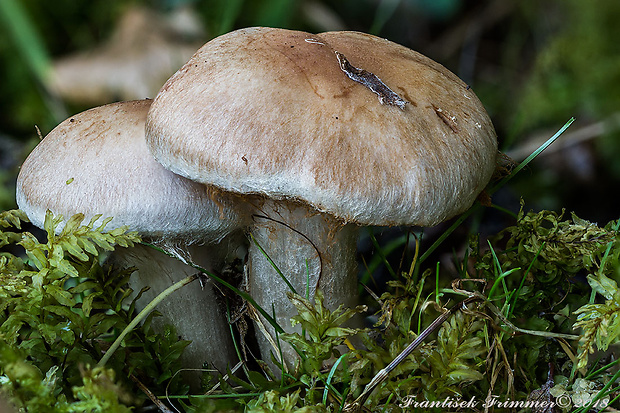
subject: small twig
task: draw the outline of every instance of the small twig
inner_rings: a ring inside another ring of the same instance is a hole
[[[278,345],[276,341],[267,329],[265,325],[258,315],[256,309],[250,305],[248,313],[250,317],[255,323],[255,327],[257,327],[275,351],[277,352],[273,354],[277,361],[281,363],[285,372],[288,372],[288,367],[282,355]]]
[[[406,348],[390,363],[385,368],[378,372],[368,385],[365,388],[361,395],[352,403],[345,407],[344,411],[351,412],[359,412],[367,399],[377,386],[379,386],[398,365],[403,361],[436,330],[454,313],[459,309],[475,301],[485,301],[484,297],[480,295],[474,295],[462,301],[445,312],[438,317]]]
[[[146,395],[156,406],[162,413],[175,413],[171,410],[160,400],[136,377],[132,374],[129,375],[131,379]]]
[[[526,334],[544,337],[549,338],[560,338],[570,340],[578,340],[581,336],[569,334],[557,333],[545,331],[529,330],[520,328],[511,323],[501,312],[497,307],[487,300],[486,303],[487,307],[504,323],[511,329],[518,332]],[[477,296],[480,293],[476,293]]]

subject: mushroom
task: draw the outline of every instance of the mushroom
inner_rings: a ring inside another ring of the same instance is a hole
[[[35,225],[42,228],[47,209],[68,219],[76,213],[84,213],[88,220],[97,214],[113,218],[107,226],[108,230],[125,225],[141,234],[143,238],[166,247],[185,249],[203,266],[218,269],[223,263],[229,248],[238,246],[232,234],[241,220],[229,197],[212,188],[188,180],[166,170],[151,157],[144,142],[144,126],[151,99],[111,104],[86,111],[63,121],[42,140],[23,163],[17,181],[17,203]],[[199,369],[206,361],[222,371],[235,360],[229,329],[224,316],[217,303],[212,284],[208,284],[203,288],[197,283],[192,283],[169,297],[156,308],[164,316],[155,319],[153,325],[159,329],[165,322],[174,324],[180,337],[192,341],[183,354],[182,364],[186,367]],[[187,276],[196,273],[195,269],[150,247],[139,245],[128,249],[116,248],[110,262],[126,266],[134,266],[139,269],[130,277],[130,286],[136,293],[146,286],[152,287],[137,302],[142,308],[167,287]]]
[[[328,308],[354,304],[357,296],[355,250],[359,226],[435,225],[466,210],[485,187],[494,171],[497,148],[496,134],[485,109],[469,86],[441,65],[408,48],[374,36],[356,32],[329,32],[318,34],[259,27],[234,31],[206,43],[163,87],[154,100],[147,119],[146,140],[153,155],[165,168],[193,180],[244,196],[255,205],[254,221],[248,231],[253,239],[248,251],[249,290],[255,301],[269,313],[275,308],[276,319],[287,332],[292,331],[287,320],[295,313],[285,294],[291,287],[304,296],[322,288]],[[285,284],[261,249],[269,256],[292,285]],[[294,350],[284,347],[285,360],[294,360]],[[266,352],[269,347],[264,341],[261,346]]]
[[[189,7],[183,6],[174,9],[165,14],[143,7],[129,6],[120,17],[119,21],[108,40],[88,51],[80,51],[60,58],[54,61],[47,80],[50,90],[67,101],[98,104],[117,99],[141,99],[155,94],[166,79],[184,62],[188,59],[199,45],[198,40],[205,37],[197,16]]]

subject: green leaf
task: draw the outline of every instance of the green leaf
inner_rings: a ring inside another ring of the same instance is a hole
[[[43,309],[50,312],[60,316],[72,322],[75,326],[80,326],[83,324],[80,316],[69,308],[64,306],[54,305],[46,305]]]
[[[59,244],[64,251],[80,261],[88,261],[89,257],[82,249],[78,244],[78,239],[72,235],[66,239],[62,239]]]
[[[90,281],[82,281],[78,284],[75,286],[70,288],[69,291],[73,294],[80,294],[86,291],[91,290],[97,290],[101,288],[99,283],[93,280],[88,280]]]
[[[618,292],[618,287],[616,282],[599,271],[596,275],[590,273],[587,277],[588,282],[592,288],[596,293],[600,294],[608,300],[611,300]]]
[[[93,307],[93,301],[96,299],[100,298],[103,294],[103,292],[95,292],[90,294],[89,294],[84,297],[82,303],[82,310],[84,314],[85,317],[89,317],[92,309]]]
[[[98,253],[97,249],[94,243],[92,243],[89,239],[85,237],[82,237],[77,239],[78,245],[88,253],[92,255],[97,255]]]
[[[80,225],[84,219],[84,214],[79,213],[74,215],[70,218],[66,222],[63,229],[59,235],[59,237],[65,237],[70,234],[76,231],[80,226]],[[50,232],[46,226],[46,231]],[[55,231],[55,226],[54,229]]]
[[[459,369],[459,368],[451,370],[447,375],[448,379],[447,381],[453,383],[461,383],[470,381],[470,382],[482,380],[484,377],[484,375],[476,370],[472,369],[468,366],[464,366],[466,367]]]
[[[56,299],[56,300],[60,304],[67,307],[73,307],[76,303],[76,302],[72,294],[62,288],[55,285],[46,285],[44,288],[46,292]]]
[[[7,211],[0,211],[0,228],[7,228],[14,227],[21,230],[21,222],[30,222],[26,215],[23,211],[19,210],[11,210]]]

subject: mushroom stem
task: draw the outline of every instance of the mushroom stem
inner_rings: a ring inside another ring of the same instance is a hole
[[[355,256],[358,229],[356,225],[342,223],[331,216],[298,204],[288,203],[266,200],[256,215],[250,233],[253,239],[248,250],[248,272],[250,293],[258,305],[270,313],[274,312],[276,321],[286,333],[300,332],[299,326],[291,327],[290,319],[298,313],[285,294],[293,289],[299,295],[313,299],[318,287],[324,294],[326,307],[334,311],[341,303],[350,308],[357,304],[357,264]],[[264,334],[256,333],[263,360],[270,363],[270,351],[280,360],[277,348],[272,345],[276,342],[275,329],[260,316],[260,321],[266,328],[269,338]],[[293,348],[285,343],[280,343],[284,360],[288,366],[298,358]]]
[[[163,332],[163,327],[168,324],[174,324],[179,339],[192,341],[181,356],[181,365],[188,370],[182,374],[193,389],[199,389],[201,374],[207,371],[202,368],[216,369],[224,373],[236,358],[225,316],[217,301],[213,283],[208,279],[205,283],[195,282],[185,286],[167,297],[154,308],[162,315],[154,318],[152,324],[156,331]],[[136,267],[136,271],[131,275],[129,285],[134,291],[134,297],[143,287],[150,287],[136,303],[136,310],[140,311],[162,292],[175,283],[198,272],[192,267],[151,247],[136,244],[133,248],[117,249],[111,257],[111,264],[127,267]],[[190,247],[194,256],[201,260],[200,264],[207,268],[219,268],[222,263],[218,262],[223,256],[218,249],[220,245]]]

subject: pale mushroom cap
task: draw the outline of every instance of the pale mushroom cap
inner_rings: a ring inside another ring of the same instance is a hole
[[[62,122],[42,140],[23,163],[17,181],[17,204],[37,227],[43,227],[46,210],[51,210],[56,215],[62,215],[66,219],[77,213],[84,213],[88,219],[96,214],[114,218],[105,229],[111,229],[125,225],[149,238],[181,239],[191,242],[218,241],[239,225],[237,216],[230,203],[215,190],[171,173],[153,159],[144,142],[144,129],[147,112],[152,101],[142,100],[105,105],[80,113]]]
[[[320,211],[330,213],[346,222],[380,225],[433,225],[466,210],[484,188],[494,171],[497,148],[496,134],[484,107],[469,87],[443,66],[408,48],[374,36],[355,32],[330,32],[318,34],[267,28],[248,28],[229,33],[207,43],[166,83],[155,99],[147,120],[147,144],[157,160],[167,168],[190,179],[241,194],[262,194],[275,199],[293,199],[307,203]],[[403,107],[382,103],[370,88],[349,78],[340,65],[337,51],[353,66],[374,74],[406,103]]]

